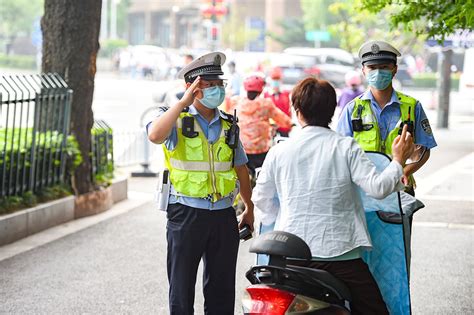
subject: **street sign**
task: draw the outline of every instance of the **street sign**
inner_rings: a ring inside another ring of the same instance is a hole
[[[265,50],[265,21],[262,19],[258,17],[249,17],[246,21],[246,25],[247,29],[257,32],[258,36],[254,40],[248,41],[246,49],[249,51],[260,52],[266,51]]]
[[[307,31],[305,34],[305,36],[306,40],[311,41],[330,41],[330,33],[326,31],[319,30],[316,30],[312,31]]]

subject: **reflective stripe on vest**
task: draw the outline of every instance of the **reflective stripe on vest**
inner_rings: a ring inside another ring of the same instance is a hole
[[[358,142],[362,149],[366,151],[373,151],[382,152],[391,156],[391,146],[398,133],[401,122],[407,120],[409,116],[415,126],[415,113],[416,99],[396,91],[400,104],[400,118],[393,130],[390,131],[385,140],[381,139],[380,129],[375,115],[372,109],[370,100],[363,100],[359,98],[355,98],[354,108],[352,114],[352,119],[356,118],[357,114],[357,109],[359,105],[363,106],[362,117],[363,124],[372,124],[373,128],[369,130],[359,131],[354,131],[353,134],[354,139]]]
[[[170,180],[176,192],[185,196],[200,198],[205,198],[211,196],[213,201],[215,201],[233,192],[236,186],[237,175],[232,165],[233,151],[225,142],[225,130],[230,129],[230,123],[221,118],[221,130],[219,134],[219,138],[213,143],[209,143],[196,118],[188,113],[184,112],[180,114],[177,123],[177,143],[174,150],[169,150],[163,145],[165,156],[165,164],[170,171]],[[197,136],[193,138],[189,138],[182,135],[182,118],[188,116],[194,118],[194,130],[198,132]]]
[[[209,162],[201,162],[181,161],[176,159],[170,158],[170,164],[172,168],[191,171],[207,171],[207,172],[211,171],[211,168]],[[226,171],[231,169],[231,162],[214,162],[214,171]]]

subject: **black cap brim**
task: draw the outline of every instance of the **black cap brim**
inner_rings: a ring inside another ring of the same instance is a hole
[[[392,59],[374,59],[376,60],[372,60],[362,61],[362,65],[366,66],[371,65],[389,64],[392,63],[392,64],[396,64],[396,61]]]
[[[224,75],[214,74],[202,74],[204,75],[200,75],[201,79],[206,80],[223,80],[227,79]],[[190,78],[186,78],[186,82],[194,82],[194,80],[198,77],[197,76]]]

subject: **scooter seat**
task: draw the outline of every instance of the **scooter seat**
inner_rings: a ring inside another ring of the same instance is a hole
[[[328,272],[324,270],[298,266],[294,265],[291,265],[291,261],[288,261],[287,269],[294,270],[304,274],[308,277],[326,285],[333,289],[335,291],[339,293],[344,300],[351,301],[351,295],[349,290],[345,284],[341,281],[336,278]]]
[[[282,231],[272,231],[260,235],[253,241],[249,249],[250,252],[260,254],[264,254],[272,256],[278,256],[308,260],[312,258],[311,252],[307,244],[299,237],[290,233]]]

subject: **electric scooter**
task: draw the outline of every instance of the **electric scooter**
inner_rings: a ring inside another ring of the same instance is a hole
[[[257,264],[247,271],[246,276],[251,284],[246,290],[242,303],[244,314],[276,315],[307,314],[350,314],[351,297],[348,288],[340,281],[326,271],[291,265],[291,260],[311,260],[312,254],[307,244],[297,236],[281,231],[273,231],[273,225],[267,226],[260,225],[260,235],[252,242],[249,251],[257,254]],[[372,242],[372,251],[365,252],[363,257],[379,287],[390,314],[411,315],[411,304],[409,286],[411,247],[411,232],[410,219],[416,211],[424,207],[420,201],[404,192],[396,192],[381,200],[373,199],[360,190],[360,195],[365,209],[368,229]],[[366,153],[380,172],[390,163],[390,158],[382,153],[371,152]]]
[[[307,244],[298,236],[282,231],[272,231],[261,235],[253,241],[250,247],[250,252],[269,255],[269,264],[253,266],[245,275],[252,285],[246,288],[246,294],[242,301],[243,310],[244,314],[288,315],[295,314],[338,314],[342,315],[349,314],[350,292],[344,284],[326,271],[311,268],[289,265],[288,259],[311,260],[311,252]]]

